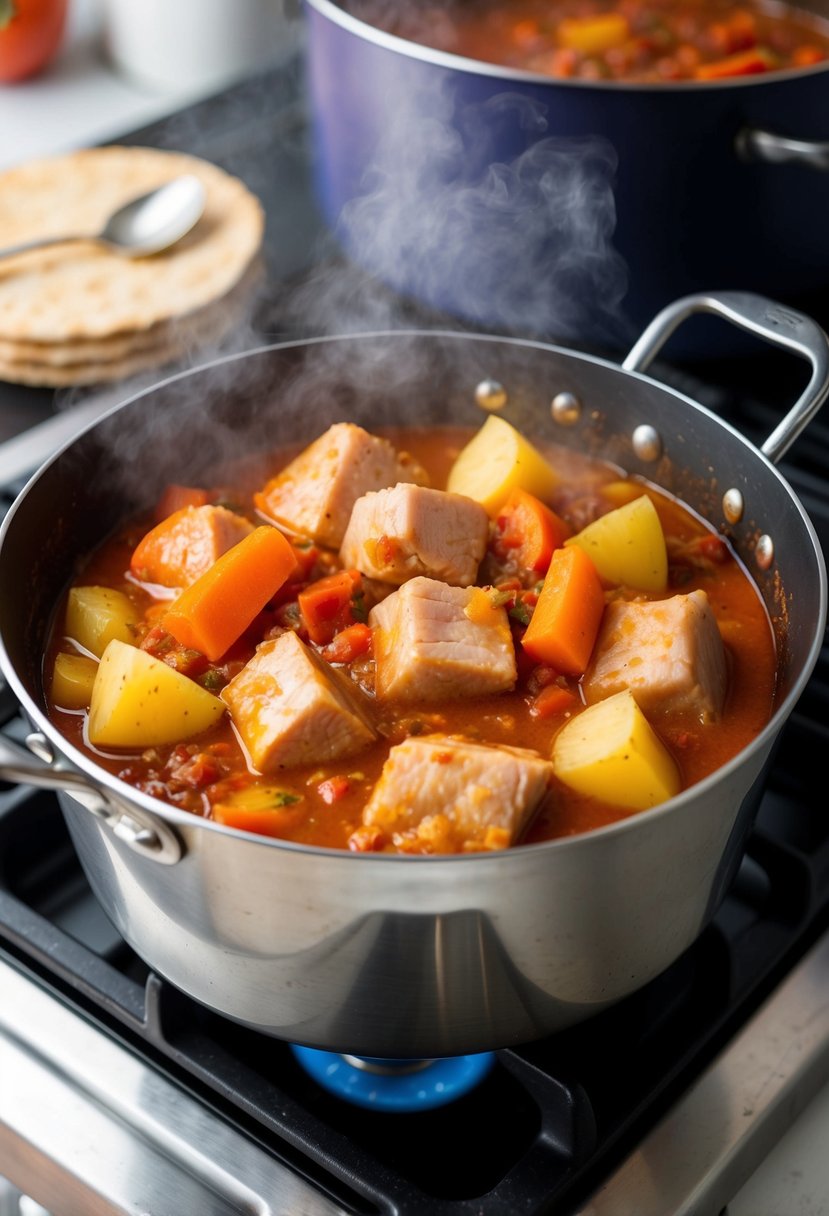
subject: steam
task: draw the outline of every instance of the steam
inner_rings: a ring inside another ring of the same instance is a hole
[[[167,147],[186,147],[237,174],[266,202],[271,230],[268,275],[253,286],[220,340],[195,344],[170,368],[145,373],[119,385],[123,401],[171,374],[215,362],[209,373],[179,379],[161,417],[154,393],[129,425],[110,428],[117,467],[136,483],[126,488],[139,500],[146,491],[134,452],[173,442],[180,451],[176,480],[187,479],[191,453],[179,437],[169,401],[179,401],[182,417],[197,417],[202,401],[256,394],[262,419],[253,441],[268,451],[285,441],[282,420],[290,415],[289,440],[308,441],[333,421],[345,417],[362,396],[371,396],[377,426],[399,419],[394,397],[410,381],[422,383],[423,343],[323,343],[267,389],[255,375],[248,385],[246,360],[224,358],[270,342],[401,329],[475,329],[495,334],[618,349],[628,346],[631,337],[620,306],[627,287],[627,267],[614,247],[616,152],[601,136],[550,136],[547,94],[507,89],[477,101],[459,97],[455,72],[429,74],[429,89],[396,77],[398,56],[388,55],[388,78],[371,86],[391,99],[378,120],[379,139],[356,193],[329,230],[288,231],[280,203],[287,182],[279,176],[301,163],[297,131],[272,97],[253,84],[218,104],[224,107],[209,140],[186,112],[165,130]],[[236,434],[232,410],[216,413],[217,449],[223,457],[251,452],[251,419]],[[273,122],[250,123],[254,107],[275,106]],[[311,265],[291,266],[291,240],[309,254]],[[468,383],[487,370],[477,366],[481,351],[475,349]],[[77,391],[59,399],[61,409],[76,403]],[[287,81],[285,93],[288,99],[297,82]]]
[[[360,194],[345,206],[335,230],[349,257],[391,286],[437,310],[493,332],[621,347],[629,341],[620,306],[627,287],[627,266],[611,243],[616,219],[613,189],[617,160],[612,144],[600,137],[547,137],[546,105],[525,94],[506,92],[458,109],[453,78],[447,77],[442,88],[419,93],[398,90],[387,110],[382,134],[372,166],[362,181]],[[511,159],[497,159],[497,148],[507,144],[519,149]],[[326,302],[316,301],[317,322]]]

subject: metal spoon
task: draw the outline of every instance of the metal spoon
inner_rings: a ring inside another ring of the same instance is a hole
[[[200,180],[193,175],[183,175],[152,191],[129,202],[112,214],[100,232],[89,234],[75,234],[36,239],[10,247],[0,249],[0,258],[43,247],[75,241],[92,241],[126,257],[135,258],[159,252],[175,243],[191,230],[203,213],[205,202],[205,190]]]

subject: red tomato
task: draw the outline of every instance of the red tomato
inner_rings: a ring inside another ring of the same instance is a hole
[[[62,40],[67,10],[67,0],[0,0],[0,82],[13,82],[35,74],[53,58]]]

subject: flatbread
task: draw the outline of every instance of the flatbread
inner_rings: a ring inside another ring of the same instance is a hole
[[[263,266],[257,257],[240,281],[227,295],[192,313],[160,322],[144,330],[127,331],[95,339],[75,339],[65,342],[46,343],[0,339],[0,364],[8,370],[19,364],[59,368],[71,365],[106,363],[131,357],[141,352],[165,350],[170,347],[196,346],[206,342],[215,341],[231,328],[249,324],[258,289],[264,280]]]
[[[240,180],[208,162],[183,153],[111,145],[30,162],[0,174],[0,232],[5,246],[39,237],[99,230],[110,213],[125,202],[183,173],[199,176],[207,191],[205,212],[193,230],[168,251],[145,258],[131,260],[89,243],[69,243],[0,260],[0,338],[7,342],[66,344],[146,331],[170,319],[185,316],[224,296],[240,279],[262,245],[265,217],[259,201]]]
[[[48,387],[53,388],[86,386],[125,379],[139,372],[163,367],[180,359],[185,352],[173,346],[161,347],[141,351],[117,360],[87,364],[66,364],[60,367],[31,363],[6,364],[0,361],[0,380],[33,387]]]
[[[132,341],[128,335],[119,335],[108,345],[106,339],[85,345],[69,343],[60,347],[25,343],[21,349],[34,354],[24,357],[13,343],[6,343],[0,358],[0,381],[43,387],[63,387],[82,386],[114,381],[148,370],[184,360],[205,359],[219,353],[226,341],[245,344],[250,333],[250,312],[254,289],[261,280],[260,268],[255,265],[226,297],[187,317],[136,335]],[[86,352],[96,350],[93,356]]]

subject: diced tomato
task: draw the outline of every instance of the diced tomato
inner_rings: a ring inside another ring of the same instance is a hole
[[[559,675],[553,667],[545,664],[534,664],[527,676],[526,683],[527,690],[532,696],[536,696],[541,690],[561,679]]]
[[[355,570],[345,570],[313,582],[297,596],[301,618],[311,640],[318,645],[329,645],[337,633],[355,623],[352,607],[352,599],[361,582],[361,575]]]
[[[811,66],[821,62],[826,58],[825,53],[815,46],[806,44],[795,49],[792,55],[792,62],[794,66],[802,67]]]
[[[401,547],[399,541],[393,537],[382,535],[376,541],[375,553],[378,564],[384,567],[391,566],[397,559]]]
[[[160,659],[175,670],[192,679],[196,679],[204,674],[210,666],[209,660],[200,651],[180,645],[161,625],[156,625],[146,634],[141,643],[141,648],[150,653],[156,658]]]
[[[347,846],[350,851],[357,852],[380,852],[388,841],[385,835],[378,827],[361,825],[348,837]]]
[[[548,567],[554,550],[562,545],[571,532],[566,522],[537,498],[520,488],[516,488],[510,494],[496,519],[496,536],[493,543],[493,551],[504,560],[513,560],[523,569],[545,572]]]
[[[335,634],[331,643],[322,650],[322,655],[329,663],[347,663],[362,655],[370,653],[372,645],[372,631],[368,625],[358,622]]]
[[[222,770],[215,757],[204,752],[200,752],[192,756],[187,756],[186,760],[172,768],[170,775],[171,779],[192,787],[200,789],[215,783],[221,775]]]
[[[534,717],[547,718],[566,711],[573,708],[577,702],[576,694],[569,689],[555,684],[549,684],[539,693],[530,706],[530,712]]]
[[[538,41],[540,34],[540,25],[538,20],[533,18],[526,18],[515,22],[512,28],[512,37],[516,45],[531,48],[534,43]]]
[[[737,53],[711,63],[701,64],[696,69],[694,75],[697,80],[716,80],[764,73],[773,69],[776,65],[774,58],[762,48],[756,48]]]
[[[718,563],[722,563],[728,560],[729,554],[728,548],[726,544],[720,537],[712,535],[708,535],[700,539],[698,545],[698,549],[701,554],[709,560]]]
[[[346,795],[352,786],[347,777],[338,775],[322,781],[317,787],[317,792],[324,802],[330,805],[339,800]]]
[[[300,546],[292,544],[297,563],[297,572],[291,577],[294,583],[306,582],[310,576],[312,570],[319,557],[319,550],[312,545]]]

